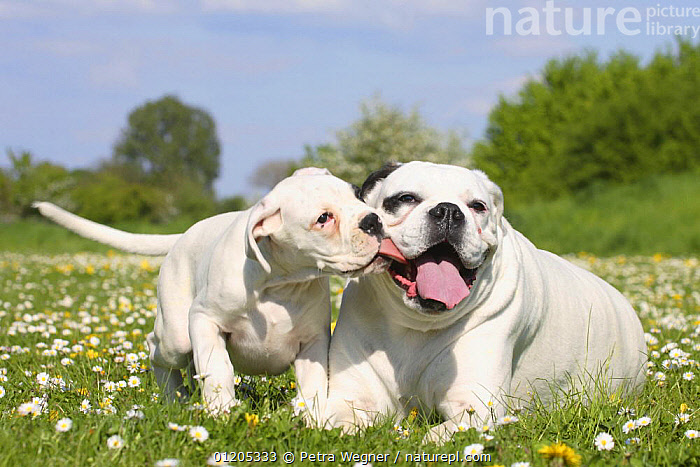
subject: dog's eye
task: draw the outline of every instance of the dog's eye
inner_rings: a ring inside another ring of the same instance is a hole
[[[474,200],[476,201],[473,201],[468,205],[470,209],[480,213],[484,212],[488,209],[487,208],[484,202],[478,200]]]
[[[317,220],[317,224],[324,225],[329,222],[333,220],[333,214],[329,212],[324,212]]]
[[[403,203],[413,203],[417,201],[416,197],[410,194],[402,194],[397,200]]]

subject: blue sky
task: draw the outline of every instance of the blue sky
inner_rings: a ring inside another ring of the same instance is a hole
[[[49,160],[71,168],[96,166],[99,160],[108,158],[130,110],[144,102],[172,92],[185,102],[208,110],[216,120],[222,145],[222,173],[215,186],[220,196],[252,192],[248,177],[262,161],[301,157],[304,145],[333,141],[334,130],[346,127],[359,116],[358,103],[378,92],[387,101],[407,109],[417,105],[430,124],[442,129],[458,129],[473,139],[482,138],[489,110],[501,93],[512,97],[525,79],[534,78],[547,60],[595,47],[604,58],[622,47],[648,60],[655,51],[674,44],[673,36],[651,34],[647,24],[700,27],[700,16],[661,16],[646,8],[697,7],[697,1],[594,0],[589,2],[557,0],[550,6],[571,9],[575,26],[583,25],[586,7],[592,14],[593,34],[572,35],[565,30],[564,13],[552,13],[553,23],[547,23],[545,1],[521,0],[285,0],[210,0],[175,2],[152,0],[58,0],[0,1],[0,149],[30,150],[38,160]],[[517,34],[506,35],[501,17],[494,22],[494,34],[487,34],[486,24],[488,8],[504,7],[511,13],[513,29],[518,20],[538,14],[540,34]],[[636,9],[642,21],[623,24],[641,31],[635,35],[625,34],[610,15],[603,34],[595,34],[596,8]],[[8,166],[5,154],[0,155],[0,166]],[[547,26],[563,32],[557,36],[548,32]],[[693,40],[691,27],[682,33]]]

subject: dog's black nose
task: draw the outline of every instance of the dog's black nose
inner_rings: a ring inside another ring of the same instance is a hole
[[[465,216],[458,206],[452,203],[444,202],[438,204],[428,211],[431,216],[439,222],[459,223],[464,220]]]
[[[366,233],[370,235],[382,235],[382,225],[381,221],[379,217],[376,213],[371,213],[362,218],[359,224],[359,228]]]

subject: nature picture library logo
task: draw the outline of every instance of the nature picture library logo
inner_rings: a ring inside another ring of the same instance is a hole
[[[582,7],[562,6],[567,2],[548,0],[543,8],[525,7],[518,9],[500,6],[486,8],[486,35],[509,35],[528,36],[549,35],[554,36],[563,35],[603,35],[616,31],[629,36],[644,34],[651,36],[681,36],[694,39],[700,36],[700,6],[682,7],[658,3],[654,6],[640,7],[631,6],[619,7]]]

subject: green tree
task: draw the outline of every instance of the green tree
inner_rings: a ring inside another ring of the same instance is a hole
[[[113,156],[114,163],[130,165],[144,175],[145,179],[159,185],[173,187],[184,178],[192,179],[209,192],[213,192],[213,181],[218,177],[220,166],[219,160],[220,146],[213,118],[204,110],[184,104],[175,96],[167,95],[155,101],[149,101],[132,111],[128,117],[128,125],[114,147]]]
[[[242,211],[248,209],[249,205],[245,197],[238,195],[225,198],[217,202],[216,208],[218,213],[221,213],[237,211]]]
[[[4,170],[0,168],[0,222],[2,217],[8,216],[11,212],[12,202],[12,181],[8,173]]]
[[[85,172],[81,174],[80,181],[70,194],[77,214],[97,222],[111,224],[128,220],[147,220],[153,222],[163,221],[172,217],[172,207],[168,202],[167,194],[162,190],[152,186],[128,181],[117,174],[109,171]]]
[[[11,149],[6,152],[11,162],[8,185],[11,185],[10,198],[10,210],[22,216],[32,215],[36,212],[31,206],[35,200],[49,200],[70,206],[70,190],[74,184],[74,180],[69,171],[63,167],[46,162],[35,163],[30,152],[25,151],[16,155]]]
[[[473,151],[474,165],[485,170],[504,190],[506,197],[516,203],[535,198],[550,198],[574,192],[599,183],[626,183],[638,180],[652,173],[685,171],[700,166],[700,46],[681,41],[675,51],[658,52],[649,64],[642,66],[638,58],[624,52],[617,53],[606,62],[601,62],[593,52],[548,62],[539,79],[533,79],[526,83],[514,99],[501,98],[490,114],[485,140],[476,144]]]
[[[443,133],[433,128],[429,127],[416,109],[406,114],[400,107],[384,103],[379,97],[375,97],[360,104],[361,118],[347,128],[336,133],[337,144],[325,144],[314,147],[306,146],[302,165],[326,167],[335,175],[354,184],[361,185],[368,173],[388,161],[406,162],[413,160],[421,160],[466,166],[469,162],[468,152],[464,149],[462,138],[455,132]]]

